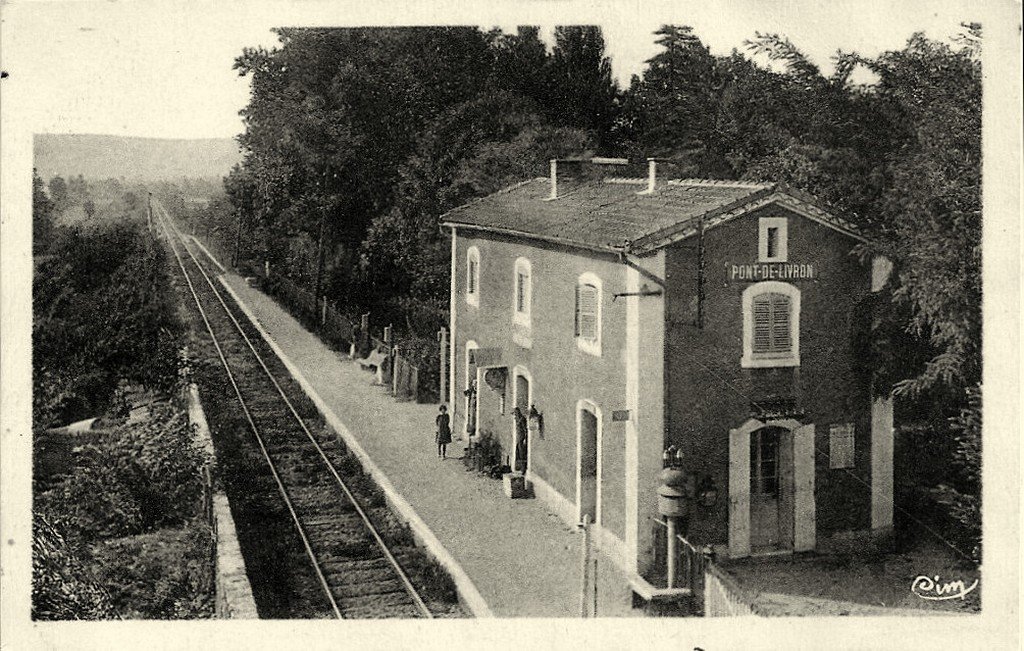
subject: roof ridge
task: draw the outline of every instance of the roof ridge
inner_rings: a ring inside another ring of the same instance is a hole
[[[693,185],[715,187],[734,187],[755,189],[759,189],[771,187],[776,184],[772,183],[748,181],[730,180],[703,179],[695,178],[687,178],[685,179],[676,179],[668,180],[667,183],[671,185]]]

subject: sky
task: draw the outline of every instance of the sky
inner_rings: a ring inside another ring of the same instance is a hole
[[[273,47],[277,41],[270,27],[281,25],[463,24],[512,29],[518,24],[539,24],[548,35],[556,24],[586,23],[602,25],[615,76],[626,86],[632,74],[641,73],[644,61],[658,52],[652,32],[667,21],[690,25],[715,54],[726,54],[760,31],[785,35],[826,70],[836,49],[851,50],[870,56],[903,46],[913,31],[924,31],[933,38],[947,38],[959,31],[959,23],[977,18],[972,1],[940,0],[920,4],[871,0],[856,2],[764,2],[737,0],[721,2],[590,2],[530,0],[513,4],[489,4],[478,10],[452,9],[460,3],[423,2],[387,5],[384,13],[365,3],[304,1],[274,3],[123,1],[43,2],[16,0],[4,3],[0,61],[11,78],[4,80],[5,111],[18,111],[19,125],[33,133],[93,133],[174,138],[233,137],[244,129],[238,113],[248,100],[249,83],[231,69],[234,58],[247,46]]]

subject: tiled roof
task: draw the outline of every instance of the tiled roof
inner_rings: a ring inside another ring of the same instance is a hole
[[[781,191],[802,204],[808,200],[789,190],[781,190],[776,184],[697,180],[660,181],[653,193],[644,193],[647,179],[612,179],[576,183],[559,179],[557,199],[548,200],[550,190],[549,179],[542,177],[521,183],[450,211],[440,219],[443,224],[559,242],[591,249],[615,251],[657,248],[659,238],[684,231],[696,225],[698,219],[718,216]],[[852,227],[836,220],[818,209],[823,219],[844,230],[852,231]]]

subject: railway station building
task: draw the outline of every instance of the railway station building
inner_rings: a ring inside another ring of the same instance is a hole
[[[870,296],[886,284],[890,266],[851,225],[797,191],[769,183],[659,179],[652,161],[648,178],[568,178],[553,160],[551,177],[529,180],[448,212],[440,221],[451,237],[451,344],[449,399],[454,429],[475,442],[488,437],[499,444],[512,469],[522,472],[534,495],[571,525],[590,515],[600,547],[628,572],[646,573],[654,562],[658,490],[666,450],[670,450],[696,486],[682,530],[692,543],[712,546],[722,558],[815,550],[833,538],[886,532],[892,524],[892,401],[875,397],[863,342],[872,325]]]

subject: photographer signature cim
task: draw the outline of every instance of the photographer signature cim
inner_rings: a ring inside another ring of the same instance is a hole
[[[927,600],[940,601],[958,598],[963,599],[978,587],[980,579],[975,579],[971,585],[967,586],[963,580],[940,582],[940,576],[931,577],[924,575],[918,575],[912,583],[911,591],[920,598]]]

